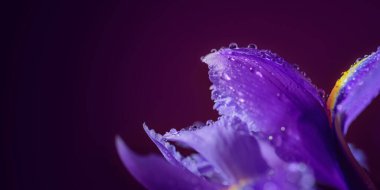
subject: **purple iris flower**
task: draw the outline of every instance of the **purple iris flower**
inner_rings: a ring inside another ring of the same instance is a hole
[[[295,66],[291,65],[275,54],[267,50],[258,50],[254,45],[244,49],[233,45],[213,52],[202,58],[209,68],[209,77],[212,83],[212,98],[215,103],[214,107],[220,115],[216,121],[211,121],[178,131],[173,129],[163,135],[158,134],[151,130],[144,124],[145,131],[161,152],[164,158],[156,155],[140,156],[132,152],[118,136],[116,140],[117,150],[124,164],[135,178],[148,189],[197,189],[201,190],[226,189],[233,190],[244,189],[261,189],[265,190],[288,189],[371,189],[375,188],[359,160],[350,148],[344,138],[350,124],[378,93],[380,88],[380,49],[370,55],[358,60],[337,82],[326,102],[321,91],[317,88]],[[185,155],[178,151],[178,147],[193,150],[193,154]]]

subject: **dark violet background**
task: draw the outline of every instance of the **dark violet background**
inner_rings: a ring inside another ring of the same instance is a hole
[[[2,181],[0,189],[13,190],[73,190],[80,189],[103,190],[142,189],[120,162],[114,147],[114,136],[119,133],[130,146],[139,153],[158,152],[144,133],[142,127],[143,121],[160,132],[175,128],[179,129],[188,126],[194,122],[217,118],[217,113],[213,111],[206,65],[200,62],[200,57],[208,53],[210,49],[226,46],[233,41],[245,47],[248,43],[256,43],[260,48],[271,49],[292,63],[297,63],[313,80],[315,84],[329,92],[342,72],[358,58],[375,50],[380,43],[380,4],[373,1],[311,3],[283,1],[279,3],[263,1],[235,2],[205,2],[193,3],[182,1],[168,1],[134,2],[114,1],[48,1],[12,2],[4,6],[2,27],[5,49],[5,62],[2,77],[6,89],[2,93],[1,106],[4,110],[1,127],[1,164]],[[380,149],[379,124],[380,98],[360,116],[349,133],[348,138],[368,153],[372,177],[380,184]]]

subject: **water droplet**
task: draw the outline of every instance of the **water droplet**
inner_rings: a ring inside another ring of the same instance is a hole
[[[176,129],[172,128],[173,129],[170,129],[169,133],[173,135],[178,135],[178,131]]]
[[[291,65],[293,66],[293,68],[297,69],[295,70],[300,70],[300,69],[299,65],[295,64]]]
[[[227,81],[231,80],[231,78],[228,74],[224,73],[223,75],[224,77]]]
[[[201,56],[200,59],[203,63],[205,56]]]
[[[273,140],[273,136],[271,134],[269,137],[268,135],[268,140],[272,141]]]
[[[257,45],[252,43],[247,46],[248,48],[257,49]]]
[[[283,125],[280,129],[283,133],[286,129]]]
[[[263,77],[262,73],[258,71],[256,71],[255,74],[261,78]]]
[[[230,49],[234,49],[238,48],[238,47],[237,43],[230,43],[229,46]]]
[[[248,69],[252,72],[255,70],[253,69],[255,68],[251,67]]]
[[[326,94],[324,90],[320,89],[318,89],[318,92],[319,96],[323,98],[323,100],[326,96]]]
[[[242,104],[243,103],[246,101],[242,98],[239,98],[239,100]]]
[[[213,124],[213,121],[211,120],[207,120],[206,123],[207,126],[209,126]]]
[[[214,53],[218,51],[215,49],[211,49],[211,51],[209,52]]]

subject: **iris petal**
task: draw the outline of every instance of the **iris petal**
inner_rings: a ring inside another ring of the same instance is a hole
[[[346,132],[350,124],[378,93],[380,84],[368,84],[372,80],[380,80],[379,63],[380,49],[356,64],[338,81],[328,101],[328,108],[326,108],[317,88],[302,74],[298,70],[270,51],[253,48],[239,48],[235,46],[231,49],[223,49],[213,52],[202,59],[208,64],[213,99],[215,103],[214,107],[221,115],[216,122],[211,122],[198,128],[191,128],[178,131],[172,130],[162,136],[144,126],[145,131],[161,152],[167,161],[157,156],[139,156],[130,151],[120,138],[116,138],[116,145],[123,163],[136,178],[140,182],[149,189],[274,189],[314,189],[314,179],[323,187],[331,187],[340,189],[357,188],[373,188],[372,184],[358,167],[344,140],[342,131]],[[176,146],[190,148],[197,152],[185,157],[176,150]],[[329,128],[331,120],[335,131]],[[343,177],[341,167],[347,172]],[[339,146],[331,146],[339,140]],[[330,111],[331,115],[326,114],[326,110]],[[361,99],[360,103],[354,100]]]
[[[268,166],[261,156],[261,154],[258,143],[254,137],[250,135],[245,124],[236,118],[223,117],[212,124],[193,130],[182,130],[177,133],[168,133],[164,135],[165,139],[179,143],[185,146],[190,147],[196,151],[212,164],[216,168],[221,171],[226,181],[224,183],[228,185],[236,183],[243,179],[253,179],[263,174],[268,170]]]
[[[360,188],[365,187],[371,189],[376,189],[366,173],[360,165],[360,160],[355,160],[355,156],[351,151],[344,137],[348,130],[350,125],[354,120],[378,94],[380,89],[380,63],[380,47],[378,50],[370,55],[359,60],[347,71],[343,75],[336,83],[331,93],[327,102],[327,105],[330,112],[330,118],[333,128],[338,139],[340,148],[343,152],[345,158],[340,161],[345,171],[346,178],[352,179],[348,181],[352,187],[356,186]]]
[[[248,125],[251,131],[260,134],[262,138],[271,141],[276,150],[277,155],[282,159],[288,162],[304,162],[311,166],[318,181],[342,189],[346,188],[335,156],[336,148],[332,146],[334,138],[331,132],[323,100],[319,95],[319,91],[311,84],[309,80],[296,69],[278,56],[266,50],[259,50],[252,48],[240,48],[236,49],[222,49],[207,56],[202,60],[208,64],[210,79],[213,84],[212,89],[212,97],[215,102],[215,107],[221,115],[237,116]]]
[[[162,190],[160,189],[176,190],[180,189],[187,190],[200,189],[198,190],[209,189],[211,190],[216,189],[220,188],[208,182],[204,179],[197,176],[181,168],[173,166],[160,157],[153,155],[147,156],[145,157],[134,154],[125,144],[121,139],[122,138],[116,137],[116,145],[119,155],[122,160],[124,164],[135,178],[148,189],[153,189]]]
[[[347,71],[343,75],[337,82],[335,86],[330,94],[327,104],[331,114],[332,122],[335,117],[344,117],[341,124],[343,125],[341,127],[345,135],[347,133],[349,126],[352,122],[368,105],[378,94],[380,89],[380,47],[377,51],[366,57],[358,61]]]
[[[144,129],[150,138],[155,144],[166,159],[170,163],[175,166],[181,168],[186,169],[196,175],[202,177],[204,177],[214,182],[221,183],[227,179],[221,175],[220,171],[216,171],[214,166],[209,163],[202,155],[197,154],[193,154],[188,156],[184,156],[176,150],[176,146],[173,145],[164,138],[163,139],[162,135],[157,133],[153,130],[149,130],[147,126],[144,123]],[[179,133],[173,129],[169,132],[173,135]]]
[[[250,132],[247,125],[238,118],[234,117],[223,116],[216,121],[205,126],[178,131],[172,131],[163,135],[163,139],[175,142],[182,146],[194,149],[221,173],[225,180],[220,182],[231,190],[236,189],[268,189],[272,188],[294,190],[302,189],[307,190],[314,188],[314,178],[313,173],[309,167],[302,163],[287,163],[277,156],[271,144],[266,140],[258,140],[257,134]]]

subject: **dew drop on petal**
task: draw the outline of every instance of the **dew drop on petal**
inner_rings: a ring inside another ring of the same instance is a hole
[[[214,53],[218,51],[215,49],[211,49],[211,51],[209,52]]]
[[[231,78],[228,74],[224,73],[223,75],[224,77],[227,81],[231,80]]]
[[[283,125],[280,129],[283,133],[286,129]]]
[[[237,43],[230,43],[229,46],[230,49],[236,49],[238,47]]]
[[[326,96],[326,94],[324,90],[322,89],[318,89],[318,93],[320,97],[325,98]]]
[[[295,64],[291,65],[293,66],[293,68],[297,69],[295,70],[300,70],[300,69],[299,65]]]
[[[248,45],[248,48],[257,49],[257,45],[252,43]]]
[[[262,73],[258,71],[256,71],[255,74],[261,78],[263,77]]]
[[[172,128],[172,130],[171,128],[169,132],[173,134],[176,134],[177,132],[178,131],[174,128]]]

